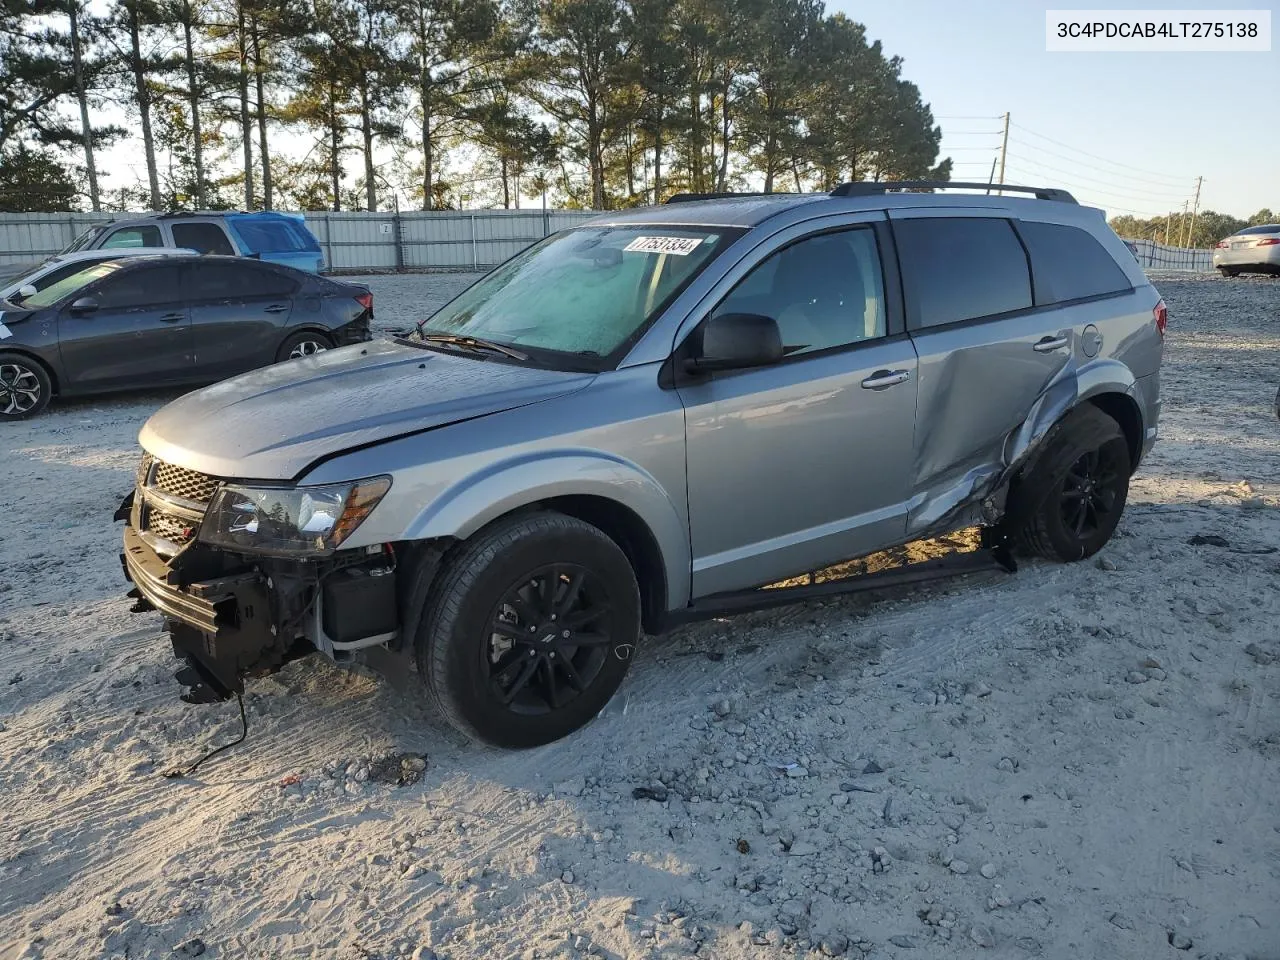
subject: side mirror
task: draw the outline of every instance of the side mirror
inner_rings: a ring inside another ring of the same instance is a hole
[[[99,303],[95,298],[87,296],[79,298],[72,303],[69,308],[71,313],[79,315],[93,313],[99,309]]]
[[[24,300],[34,295],[38,292],[36,286],[29,284],[21,286],[16,292],[14,296],[10,299],[14,302],[20,303]]]
[[[696,373],[766,366],[781,360],[784,354],[780,331],[775,319],[762,315],[742,313],[731,313],[709,317],[703,324],[701,334],[701,349],[697,355],[688,358],[685,362],[686,372]]]

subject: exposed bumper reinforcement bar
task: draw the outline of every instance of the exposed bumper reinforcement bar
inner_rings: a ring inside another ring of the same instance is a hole
[[[167,618],[175,655],[186,659],[199,677],[216,696],[208,699],[225,699],[243,690],[242,677],[245,672],[260,665],[274,666],[283,660],[283,650],[272,627],[271,605],[265,578],[254,571],[179,586],[173,568],[157,554],[132,527],[125,527],[121,560],[127,577],[136,585],[133,594],[140,601],[135,610],[155,609]],[[179,678],[190,687],[193,675],[187,672]]]

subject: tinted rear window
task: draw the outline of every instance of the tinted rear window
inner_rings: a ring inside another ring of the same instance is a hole
[[[900,258],[905,293],[908,324],[914,328],[936,326],[1029,308],[1032,304],[1031,282],[1025,252],[1009,221],[995,218],[923,218],[898,221],[893,226]]]
[[[318,245],[305,228],[284,218],[263,219],[246,217],[228,218],[233,228],[251,252],[266,253],[300,252],[318,250]]]
[[[1280,224],[1264,224],[1245,228],[1239,231],[1236,235],[1280,233]]]
[[[1087,232],[1076,227],[1030,221],[1020,221],[1018,228],[1030,254],[1035,285],[1036,302],[1041,305],[1126,291],[1132,288],[1131,282],[1107,251]]]
[[[219,263],[198,262],[192,265],[191,298],[196,301],[223,300],[242,300],[261,297],[290,297],[297,288],[296,280],[288,276],[243,262],[233,262]]]

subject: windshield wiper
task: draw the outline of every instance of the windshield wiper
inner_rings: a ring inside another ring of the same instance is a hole
[[[501,354],[513,359],[524,361],[531,360],[529,355],[513,348],[498,343],[469,336],[448,334],[428,333],[419,329],[419,336],[425,343],[438,343],[470,349],[487,351]]]

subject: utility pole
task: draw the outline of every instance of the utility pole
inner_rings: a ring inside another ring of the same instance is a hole
[[[1187,214],[1190,201],[1184,201],[1182,212],[1180,216],[1179,230],[1180,240],[1185,233],[1185,227],[1187,223]]]
[[[1006,112],[1003,116],[1003,129],[1002,142],[999,161],[999,182],[1004,184],[1007,152],[1007,147],[1010,123],[1010,113]]]
[[[1170,211],[1166,219],[1166,228],[1164,245],[1169,247],[1170,243],[1171,221],[1174,212]]]
[[[1195,222],[1198,211],[1198,204],[1203,176],[1197,177],[1196,189],[1193,206],[1191,219],[1187,233],[1187,241],[1182,246],[1189,247],[1194,230]]]

